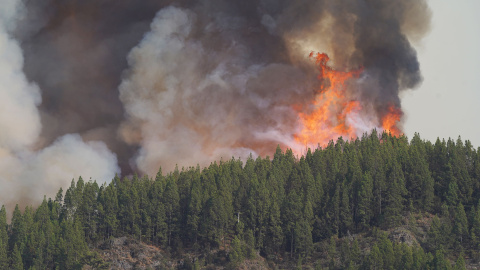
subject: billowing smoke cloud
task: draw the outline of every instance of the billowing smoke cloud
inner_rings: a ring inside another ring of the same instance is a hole
[[[59,138],[52,144],[45,148],[36,150],[36,143],[41,140],[40,134],[42,129],[41,119],[38,107],[42,100],[40,90],[37,85],[29,82],[23,72],[24,59],[18,42],[13,39],[10,34],[22,12],[22,5],[21,1],[8,0],[0,6],[0,127],[2,131],[0,135],[0,203],[11,207],[15,203],[26,204],[41,200],[43,194],[53,196],[58,188],[67,186],[71,179],[83,175],[87,177],[91,176],[103,181],[110,180],[118,170],[116,156],[108,150],[103,142],[90,142],[86,143],[77,135],[66,135]]]
[[[137,162],[142,171],[155,172],[160,164],[170,170],[177,164],[186,165],[199,162],[203,165],[220,158],[243,157],[253,152],[261,154],[270,153],[276,144],[290,141],[287,137],[295,123],[296,115],[290,105],[309,96],[313,87],[311,78],[299,68],[277,61],[267,54],[259,55],[260,62],[253,59],[251,48],[245,39],[250,38],[259,51],[263,51],[262,43],[275,41],[281,43],[278,37],[266,35],[265,30],[257,29],[246,36],[239,36],[235,32],[248,27],[246,18],[236,17],[226,14],[218,14],[203,25],[201,14],[169,6],[159,12],[152,24],[152,30],[130,54],[128,59],[132,69],[120,87],[120,97],[130,118],[121,131],[128,142],[138,143],[142,146]],[[201,31],[202,35],[194,38]]]
[[[0,135],[0,145],[5,147],[4,151],[12,151],[24,148],[32,143],[37,137],[40,131],[40,122],[38,113],[36,106],[41,102],[41,98],[39,90],[37,86],[28,83],[22,71],[23,63],[23,58],[18,43],[10,38],[7,31],[12,28],[14,19],[18,8],[16,1],[7,1],[7,4],[0,9],[0,79],[1,83],[0,100],[0,128],[2,131]]]
[[[27,182],[36,188],[52,186],[56,189],[79,175],[100,179],[111,178],[118,170],[116,162],[125,176],[135,171],[154,174],[161,165],[165,171],[172,170],[175,166],[208,165],[211,161],[239,156],[272,154],[278,143],[283,147],[302,148],[293,138],[299,130],[299,110],[307,111],[318,92],[320,84],[313,61],[307,57],[311,51],[327,52],[335,69],[343,70],[364,69],[359,79],[349,86],[347,94],[362,105],[363,114],[356,121],[365,126],[362,130],[370,130],[392,107],[401,110],[400,91],[418,86],[422,79],[416,53],[410,43],[418,41],[429,29],[430,13],[425,0],[364,0],[316,1],[261,0],[231,1],[211,0],[117,1],[103,0],[65,1],[59,0],[8,0],[0,8],[0,51],[1,107],[0,126],[5,132],[0,133],[0,183],[18,195]],[[22,196],[27,197],[31,194],[27,191]]]
[[[39,1],[29,0],[25,2],[25,13],[18,21],[15,35],[21,42],[25,57],[24,71],[28,78],[38,84],[42,90],[42,104],[38,107],[43,127],[41,134],[40,148],[48,145],[64,134],[78,133],[86,140],[100,140],[105,142],[110,149],[114,149],[119,159],[119,164],[123,172],[130,174],[132,170],[129,160],[135,153],[136,147],[125,144],[117,135],[118,126],[123,120],[124,113],[123,106],[118,97],[118,86],[121,80],[121,74],[127,67],[126,55],[142,38],[156,12],[169,2],[154,0],[132,1],[89,0],[81,1],[45,0]]]
[[[166,7],[158,12],[151,26],[151,30],[128,56],[130,68],[120,88],[120,99],[124,103],[128,118],[121,131],[127,142],[141,146],[137,160],[140,170],[152,173],[160,164],[170,170],[176,165],[207,164],[212,161],[233,156],[253,154],[269,155],[277,144],[298,149],[302,147],[292,137],[298,130],[298,114],[293,108],[314,99],[316,81],[312,64],[306,55],[313,50],[325,50],[333,57],[335,67],[347,70],[363,67],[362,76],[348,93],[361,103],[367,120],[373,115],[376,120],[381,119],[391,106],[401,108],[399,91],[417,86],[422,81],[416,54],[407,37],[410,32],[415,39],[428,28],[429,14],[425,3],[421,1],[255,1],[230,2],[208,0],[188,8]],[[367,125],[362,131],[376,127],[367,121]],[[411,19],[419,25],[414,29]]]
[[[10,209],[15,203],[19,203],[23,205],[41,201],[43,195],[54,196],[56,191],[61,187],[65,188],[69,186],[71,179],[77,180],[79,176],[88,177],[92,177],[92,180],[99,180],[100,183],[111,180],[119,170],[117,164],[116,156],[110,152],[103,142],[90,142],[86,143],[77,135],[64,135],[51,145],[37,152],[25,150],[21,152],[11,153],[0,156],[0,180],[2,188],[0,192],[2,199],[0,203],[8,205]]]

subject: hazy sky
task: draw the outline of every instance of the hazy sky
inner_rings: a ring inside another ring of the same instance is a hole
[[[417,89],[405,92],[402,99],[404,109],[406,113],[406,120],[404,126],[406,133],[410,139],[415,132],[419,132],[422,138],[434,141],[437,137],[444,138],[452,137],[456,139],[460,135],[463,140],[469,139],[475,147],[480,147],[480,28],[480,0],[430,0],[430,4],[433,14],[431,31],[420,44],[416,45],[424,80],[422,85]]]

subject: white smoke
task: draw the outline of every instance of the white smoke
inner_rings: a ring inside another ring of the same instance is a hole
[[[428,7],[424,1],[401,1],[375,0],[376,5],[363,6],[354,1],[338,2],[313,0],[299,3],[295,1],[254,1],[242,3],[216,0],[209,0],[183,8],[167,7],[160,10],[151,24],[151,29],[127,57],[129,67],[119,89],[127,118],[120,130],[123,139],[129,144],[141,147],[135,161],[142,173],[154,174],[160,166],[168,171],[176,166],[191,166],[198,162],[203,166],[215,160],[247,156],[251,153],[264,156],[271,154],[276,145],[293,148],[294,152],[301,153],[304,147],[294,139],[302,124],[298,112],[309,113],[314,108],[312,102],[321,95],[314,62],[308,60],[308,52],[326,49],[335,61],[332,68],[340,70],[355,70],[361,67],[369,76],[347,84],[344,90],[348,100],[359,102],[360,109],[346,114],[346,124],[354,126],[358,136],[382,125],[382,119],[390,113],[391,108],[401,111],[399,92],[417,86],[422,79],[416,54],[405,34],[424,33],[429,24]],[[327,123],[324,128],[329,141],[345,134],[337,134]],[[329,117],[336,124],[338,113],[334,109]]]
[[[3,155],[0,159],[0,180],[1,188],[0,193],[2,197],[1,203],[5,204],[20,203],[24,204],[37,202],[43,198],[42,194],[49,196],[53,196],[60,187],[64,189],[69,186],[71,179],[77,179],[81,176],[86,177],[92,176],[96,179],[104,181],[112,179],[118,170],[116,156],[109,151],[103,142],[83,142],[79,135],[64,135],[51,145],[37,152],[30,151],[26,150],[20,153]]]
[[[140,145],[141,148],[136,159],[136,163],[140,170],[151,175],[156,173],[160,165],[166,172],[178,166],[207,165],[211,162],[226,159],[269,153],[278,144],[291,143],[293,131],[287,121],[293,122],[296,116],[287,100],[293,100],[295,96],[308,87],[302,78],[303,74],[296,68],[280,64],[264,64],[246,63],[245,58],[248,53],[242,43],[226,38],[230,27],[237,27],[245,22],[238,19],[217,17],[216,22],[208,23],[202,30],[203,35],[200,39],[191,36],[198,35],[197,23],[201,14],[173,7],[168,7],[159,11],[151,26],[151,30],[137,46],[130,53],[128,57],[130,69],[120,88],[120,98],[125,106],[129,121],[124,124],[121,130],[122,135],[127,142]],[[216,44],[209,44],[210,31],[216,33],[211,35],[219,40]],[[268,152],[260,152],[263,147],[268,148]],[[285,134],[282,136],[271,136],[267,134]],[[223,48],[216,51],[215,46]]]
[[[236,154],[229,149],[205,149],[202,139],[214,121],[220,120],[218,115],[211,115],[211,123],[193,123],[194,119],[194,109],[189,107],[191,98],[196,96],[196,92],[201,92],[212,84],[219,86],[218,91],[228,90],[222,86],[226,83],[222,79],[222,68],[218,68],[216,74],[209,74],[203,80],[198,77],[199,71],[198,61],[204,54],[202,45],[193,43],[189,43],[187,39],[192,27],[193,14],[176,8],[170,7],[160,11],[151,26],[151,31],[137,47],[133,49],[128,58],[132,68],[131,74],[128,79],[123,82],[120,88],[120,96],[125,105],[127,113],[133,117],[133,123],[140,123],[140,130],[127,126],[123,129],[123,136],[132,138],[132,133],[140,131],[141,139],[141,149],[136,160],[140,170],[154,175],[160,164],[168,170],[173,169],[180,161],[184,165],[192,165],[199,162],[203,165],[211,161],[218,159],[223,155],[231,155]],[[179,115],[175,112],[181,109],[187,119],[178,119]],[[200,121],[205,120],[201,115],[197,115]],[[207,113],[208,107],[203,113]],[[195,84],[199,81],[201,85]],[[135,142],[139,143],[138,138]]]
[[[15,12],[16,9],[12,1],[7,1],[8,5],[0,7],[0,74],[0,146],[12,151],[24,148],[32,144],[39,135],[41,127],[39,114],[36,107],[41,101],[40,91],[37,86],[28,83],[22,71],[23,65],[23,59],[20,47],[17,42],[10,38],[7,32],[7,27],[13,16],[8,12]]]
[[[23,205],[40,201],[44,195],[53,196],[60,187],[67,187],[71,180],[80,176],[91,177],[103,181],[111,180],[119,170],[117,164],[116,156],[109,151],[103,142],[85,142],[77,135],[65,135],[49,146],[40,150],[34,150],[35,143],[40,139],[39,135],[42,127],[37,107],[41,102],[40,90],[35,84],[29,83],[23,72],[23,65],[24,61],[20,45],[8,34],[15,26],[15,21],[22,13],[22,1],[6,0],[0,6],[0,151],[0,203],[11,207],[15,202]]]
[[[358,84],[352,99],[361,102],[362,111],[347,115],[347,123],[356,127],[362,133],[377,125],[392,105],[401,110],[399,92],[417,86],[422,80],[416,53],[408,40],[424,33],[429,26],[429,12],[425,0],[375,0],[375,5],[359,5],[357,1],[227,1],[217,0],[195,1],[107,1],[97,0],[75,1],[43,1],[1,0],[0,11],[0,196],[2,203],[39,201],[43,195],[31,199],[34,190],[50,195],[80,175],[102,181],[109,180],[118,170],[116,156],[109,151],[104,143],[117,153],[122,167],[130,173],[133,168],[154,176],[160,165],[166,172],[178,166],[206,165],[215,160],[261,155],[271,155],[278,144],[302,152],[305,146],[299,146],[294,137],[301,129],[299,113],[310,113],[321,83],[312,61],[307,57],[311,50],[330,53],[334,69],[351,70],[361,67],[372,77]],[[159,9],[149,32],[141,37],[154,13]],[[125,69],[123,80],[119,88],[119,100],[116,91],[120,73]],[[138,149],[134,167],[129,164],[133,152]],[[92,14],[92,9],[112,11]],[[128,51],[128,68],[124,60]],[[170,4],[184,8],[165,7]],[[13,32],[18,42],[8,34]]]

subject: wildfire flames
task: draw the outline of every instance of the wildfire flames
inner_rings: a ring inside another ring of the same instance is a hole
[[[403,113],[400,108],[396,108],[395,106],[391,105],[390,104],[388,108],[388,112],[382,119],[382,126],[383,130],[393,135],[398,136],[402,134],[401,130],[397,127],[397,124],[400,120]]]
[[[363,132],[358,130],[357,120],[362,118],[362,107],[360,101],[354,99],[347,95],[347,86],[349,82],[353,82],[363,73],[363,68],[351,71],[344,71],[336,70],[327,65],[329,58],[327,54],[323,53],[317,53],[311,52],[309,57],[314,59],[319,71],[318,79],[322,82],[313,104],[309,104],[308,108],[297,108],[299,119],[301,126],[301,131],[294,135],[295,140],[305,146],[313,146],[318,145],[323,146],[327,145],[330,140],[334,140],[341,136],[347,138],[355,138]],[[385,115],[374,124],[371,128],[378,128],[391,134],[397,136],[402,133],[399,127],[397,126],[403,114],[401,110],[393,105],[388,105],[388,109]]]

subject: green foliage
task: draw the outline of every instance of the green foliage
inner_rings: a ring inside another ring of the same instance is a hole
[[[466,268],[465,262],[464,259],[464,255],[462,254],[461,253],[459,257],[458,255],[458,258],[455,264],[454,269],[455,270],[465,270]]]
[[[394,267],[395,257],[395,253],[394,251],[392,242],[388,239],[386,234],[382,233],[380,237],[378,246],[380,250],[381,254],[382,262],[384,266],[385,269],[393,269]],[[397,254],[399,253],[398,251]]]
[[[444,251],[443,249],[439,249],[437,250],[436,250],[434,259],[433,260],[432,264],[435,270],[436,269],[441,270],[445,270],[449,269],[449,265],[447,261],[444,256]]]
[[[327,243],[325,257],[315,267],[325,266],[348,269],[446,269],[451,266],[448,260],[456,257],[451,250],[464,250],[467,255],[480,248],[480,150],[475,150],[468,141],[454,140],[430,142],[422,140],[417,133],[410,142],[404,136],[398,137],[374,132],[352,141],[345,141],[341,138],[325,147],[307,151],[305,157],[296,157],[290,149],[284,152],[278,146],[271,161],[269,157],[248,158],[244,165],[239,158],[213,163],[208,168],[193,167],[177,169],[165,175],[160,168],[154,179],[147,177],[115,178],[108,184],[98,185],[95,181],[73,180],[65,193],[60,189],[54,200],[46,199],[35,209],[28,207],[22,213],[17,205],[13,211],[10,225],[7,224],[5,207],[0,210],[0,269],[16,268],[29,269],[81,269],[85,264],[99,269],[107,267],[96,252],[90,249],[106,239],[127,235],[174,253],[181,253],[183,249],[208,252],[213,249],[224,250],[233,265],[259,254],[270,260],[290,260],[293,266],[313,265],[318,258],[320,243]],[[392,243],[384,233],[374,233],[377,241],[362,251],[356,238],[351,235],[368,234],[374,227],[386,230],[402,225],[405,215],[433,216],[423,246],[410,246]],[[462,254],[455,265],[461,268],[464,263]]]
[[[463,204],[459,203],[455,209],[454,217],[454,221],[453,232],[456,236],[456,239],[457,243],[462,243],[464,238],[468,237],[468,223],[466,215]]]
[[[370,253],[368,257],[367,264],[369,269],[375,270],[378,269],[385,269],[383,268],[384,266],[383,257],[381,252],[377,244],[374,244]]]
[[[6,211],[4,206],[3,205],[0,211],[0,269],[7,269],[9,264],[8,258],[7,253],[8,255],[8,243],[7,224]]]
[[[24,269],[21,253],[17,245],[15,243],[12,253],[12,258],[11,269],[16,270],[22,270]]]
[[[476,208],[472,206],[471,222],[471,226],[470,233],[472,241],[472,243],[476,248],[480,249],[480,199],[479,202]]]
[[[231,265],[229,265],[233,268],[243,261],[244,257],[244,252],[243,250],[241,241],[235,236],[233,240],[232,239],[231,247],[229,255],[229,258]]]
[[[252,230],[248,229],[245,233],[245,235],[244,237],[246,245],[245,250],[245,256],[250,259],[253,259],[255,256],[255,251],[254,246],[255,241]]]

